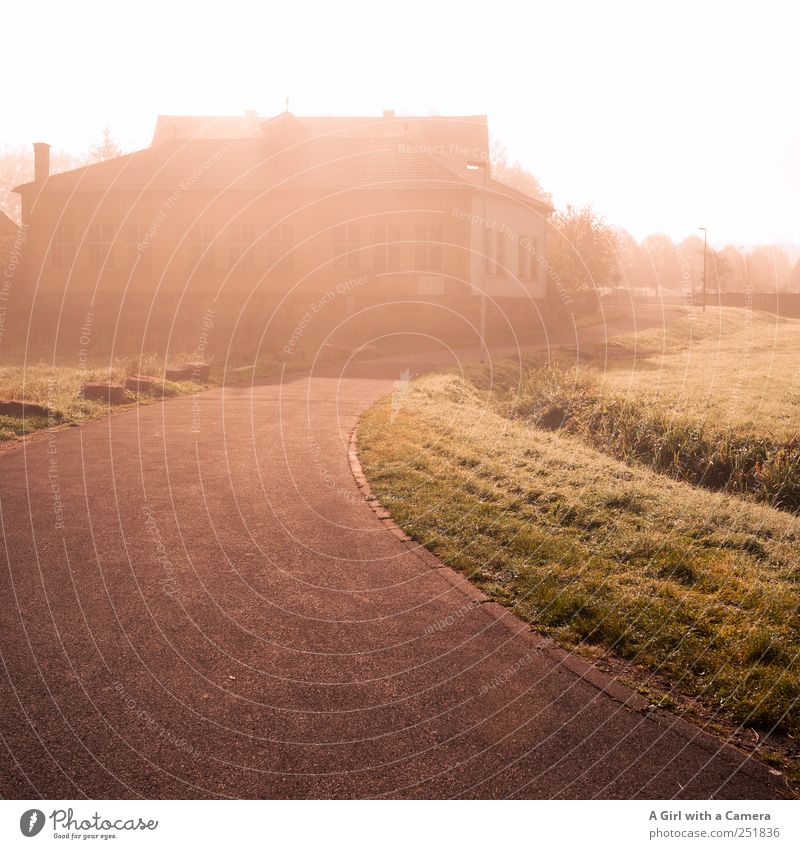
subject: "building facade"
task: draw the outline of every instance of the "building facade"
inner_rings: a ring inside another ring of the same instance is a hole
[[[222,353],[304,349],[327,343],[344,347],[365,344],[386,334],[417,333],[465,339],[479,331],[481,303],[487,304],[488,326],[496,331],[525,332],[538,328],[545,305],[545,229],[550,206],[493,181],[488,174],[488,131],[485,117],[427,118],[299,118],[288,112],[262,122],[249,112],[242,119],[160,117],[150,148],[61,174],[49,175],[47,144],[35,145],[35,181],[18,187],[27,237],[24,271],[33,336],[54,334],[66,346],[90,315],[94,344],[152,352],[191,350],[199,328],[214,315],[213,351]]]

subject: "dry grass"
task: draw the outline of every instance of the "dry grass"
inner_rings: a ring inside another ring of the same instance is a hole
[[[650,668],[726,720],[796,734],[800,729],[800,564],[800,518],[736,495],[699,488],[609,456],[581,436],[535,427],[518,415],[525,374],[513,381],[511,366],[489,373],[476,369],[464,377],[437,374],[415,382],[393,417],[390,398],[368,412],[359,427],[359,448],[364,469],[378,497],[409,533],[523,618],[568,645],[598,646]],[[638,385],[649,405],[669,403],[686,383],[666,374],[662,383],[644,380],[612,383],[621,377],[610,374],[608,392]],[[775,402],[771,417],[752,420],[765,433],[787,435]],[[673,369],[685,363],[686,351],[670,354]],[[597,362],[585,365],[597,382],[604,378]],[[686,415],[703,416],[706,408],[700,400]],[[659,353],[643,354],[640,346],[635,356],[664,362]],[[703,347],[703,357],[713,356],[694,335],[689,344]],[[720,397],[711,400],[717,411],[725,410]],[[733,319],[732,334],[742,332]],[[792,381],[786,372],[775,380]],[[719,368],[736,368],[730,361]]]
[[[715,308],[703,313],[687,312],[683,320],[667,327],[616,339],[606,363],[594,363],[593,368],[600,376],[605,393],[658,409],[673,411],[715,430],[768,439],[778,442],[796,440],[800,432],[800,320],[782,319],[768,313],[729,308]]]
[[[124,384],[126,377],[133,374],[151,375],[163,379],[165,364],[164,357],[152,355],[135,357],[117,357],[110,366],[78,368],[64,365],[44,363],[0,366],[0,399],[24,401],[46,407],[51,414],[21,417],[0,415],[0,442],[16,439],[30,433],[55,425],[77,423],[108,414],[109,408],[105,403],[88,401],[81,396],[81,388],[85,383],[108,381]],[[224,364],[212,362],[210,384],[231,384],[252,382],[344,361],[350,358],[361,359],[374,355],[384,356],[425,346],[422,341],[404,339],[399,344],[381,343],[380,350],[354,354],[343,347],[300,348],[290,357],[278,352],[263,352],[254,360],[232,355]],[[167,397],[191,393],[197,390],[197,384],[190,381],[179,382],[163,381],[163,391],[152,397],[127,394],[129,404],[147,403]],[[184,352],[171,355],[168,364],[176,365],[197,359],[197,354]],[[20,348],[12,352],[4,351],[5,361],[24,362],[26,353]]]
[[[800,342],[800,323],[760,313],[716,309],[704,314],[689,314],[667,328],[620,339],[603,351],[582,351],[579,364],[562,353],[556,361],[533,356],[522,363],[502,362],[491,373],[471,370],[472,381],[490,393],[493,403],[506,414],[547,429],[561,429],[622,460],[642,463],[662,473],[697,485],[739,493],[794,512],[800,509],[800,455],[797,347]]]
[[[75,423],[106,415],[110,409],[107,403],[85,400],[80,393],[84,383],[110,380],[123,384],[127,375],[135,373],[162,376],[164,372],[163,360],[154,357],[143,360],[135,359],[117,360],[112,367],[77,369],[70,367],[44,364],[0,367],[0,399],[23,401],[45,407],[50,413],[45,416],[0,416],[0,441],[12,440],[38,430],[56,425]],[[158,398],[190,393],[198,387],[192,382],[163,381],[163,390],[152,398],[127,393],[129,404],[152,401]]]

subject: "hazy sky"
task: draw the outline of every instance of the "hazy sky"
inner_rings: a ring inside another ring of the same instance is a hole
[[[556,205],[591,203],[610,220],[639,237],[658,230],[679,239],[705,224],[714,243],[800,242],[800,64],[797,53],[800,6],[795,2],[704,3],[534,2],[350,2],[220,3],[126,2],[17,2],[3,11],[4,102],[0,141],[15,144],[44,140],[56,147],[85,151],[106,123],[126,149],[148,145],[157,114],[238,114],[252,108],[267,116],[282,110],[286,94],[294,114],[379,114],[385,107],[417,114],[489,114],[490,128],[553,194]]]

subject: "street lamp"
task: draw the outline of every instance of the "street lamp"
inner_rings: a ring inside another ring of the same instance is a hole
[[[706,308],[706,284],[707,262],[707,227],[699,227],[699,230],[704,231],[704,242],[703,265],[702,296],[702,311],[705,312]]]
[[[486,298],[486,292],[487,280],[486,267],[488,263],[488,257],[484,257],[482,264],[483,269],[481,290],[480,295],[480,337],[481,341],[480,354],[480,363],[485,362],[486,340],[486,311],[487,307]],[[484,229],[487,225],[486,218],[486,204],[487,182],[488,162],[470,161],[466,165],[468,170],[473,171],[482,170],[483,174],[482,201],[481,232],[481,236],[483,236]],[[484,241],[481,237],[481,246]]]
[[[738,249],[741,253],[744,271],[744,290],[745,298],[744,305],[752,310],[752,301],[753,301],[751,289],[749,285],[748,269],[746,247],[744,246],[739,246]]]

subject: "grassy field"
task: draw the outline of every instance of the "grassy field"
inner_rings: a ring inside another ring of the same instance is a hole
[[[50,414],[20,416],[0,415],[0,442],[14,440],[41,429],[68,424],[75,424],[109,414],[109,404],[83,399],[80,388],[86,383],[110,381],[124,384],[127,375],[140,374],[163,378],[166,360],[159,356],[114,358],[112,366],[77,368],[73,365],[39,363],[22,365],[25,359],[24,350],[18,349],[12,352],[2,351],[6,365],[0,365],[0,401],[23,401],[45,407]],[[424,348],[427,340],[412,339],[389,340],[363,351],[353,352],[343,347],[333,346],[296,350],[290,357],[277,353],[261,353],[255,361],[239,356],[224,363],[211,361],[210,385],[246,383],[271,378],[281,374],[316,369],[352,358],[358,360]],[[190,381],[177,382],[163,380],[158,392],[152,396],[127,393],[128,405],[117,405],[112,409],[123,409],[131,404],[148,403],[167,397],[189,394],[197,390],[198,385]],[[169,357],[170,366],[193,361],[197,355],[182,353]]]
[[[619,338],[603,351],[581,351],[580,362],[563,354],[549,362],[537,355],[522,363],[501,363],[490,373],[470,372],[471,379],[480,387],[491,391],[493,402],[504,414],[543,428],[579,436],[584,442],[628,462],[636,461],[677,479],[711,488],[733,492],[793,511],[800,509],[800,372],[796,353],[800,348],[800,320],[780,320],[765,313],[716,309],[703,314],[688,314],[667,328]]]
[[[26,402],[47,408],[47,415],[18,416],[0,415],[0,442],[16,439],[43,428],[68,424],[75,424],[108,414],[108,403],[87,400],[82,397],[81,388],[85,383],[107,381],[123,383],[129,374],[164,375],[164,362],[153,358],[147,360],[118,360],[112,367],[77,369],[73,367],[43,364],[0,367],[0,399]],[[189,381],[180,382],[164,381],[156,396],[150,397],[127,393],[128,404],[135,404],[196,391],[197,385]]]
[[[635,454],[619,446],[621,416],[642,417],[663,436],[671,426],[701,434],[712,445],[727,434],[748,443],[787,444],[792,438],[792,418],[796,404],[796,366],[789,355],[800,339],[800,323],[725,311],[708,312],[705,319],[685,318],[670,329],[618,340],[610,354],[581,352],[581,365],[563,355],[553,368],[540,358],[470,369],[464,374],[436,374],[413,382],[407,396],[381,401],[362,419],[358,434],[359,453],[372,489],[404,529],[497,600],[566,645],[628,659],[658,674],[678,694],[689,696],[722,720],[791,733],[800,732],[800,518],[757,500],[759,493],[738,494],[690,484],[677,461],[658,474],[658,452]],[[750,341],[746,361],[742,351],[743,339]]]
[[[676,411],[718,431],[788,442],[800,437],[800,359],[800,320],[779,318],[768,313],[729,308],[709,309],[707,313],[686,313],[684,319],[661,330],[653,330],[616,339],[602,375],[602,385],[605,391],[621,397],[632,398],[660,409]]]

